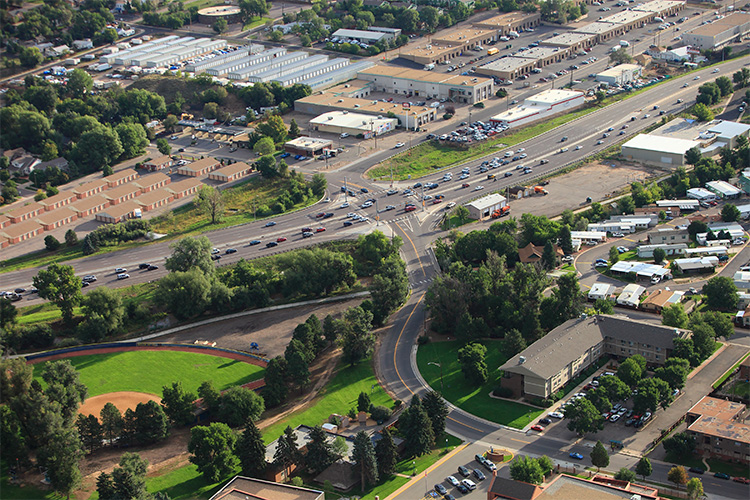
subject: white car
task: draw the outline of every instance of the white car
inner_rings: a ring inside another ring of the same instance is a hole
[[[347,133],[342,133],[341,135],[340,133],[340,138],[345,138],[349,137],[349,134]]]
[[[484,189],[484,186],[478,185],[480,186],[476,186],[473,191],[478,191]]]
[[[463,479],[461,482],[465,487],[471,491],[475,489],[476,489],[476,484],[471,480],[467,479]]]
[[[213,254],[217,254],[221,252],[220,251],[219,249],[214,247],[215,248],[212,248],[211,252],[212,256]]]
[[[129,274],[125,273],[122,273],[117,275],[117,279],[120,280],[126,279],[130,277]]]
[[[451,475],[446,478],[446,480],[451,486],[456,487],[460,484],[459,482],[455,477]]]
[[[446,205],[446,209],[450,209],[456,206],[456,202],[451,202]]]
[[[361,205],[361,208],[368,208],[372,206],[373,204],[372,202],[368,201]]]
[[[609,420],[614,423],[615,422],[616,422],[621,418],[621,414],[614,414],[616,415],[612,415]]]
[[[714,68],[716,69],[712,70],[712,74],[713,72],[714,74],[719,72],[720,71],[719,68]]]
[[[581,145],[577,145],[575,148],[575,150],[579,150],[583,148],[582,147]]]
[[[623,233],[615,232],[616,233],[612,233],[612,237],[623,238],[624,236],[624,234]]]
[[[342,204],[341,203],[340,208],[347,208],[351,205],[347,202],[346,202]]]
[[[404,146],[406,144],[402,142],[398,142],[395,146],[395,148],[400,148]]]
[[[552,412],[548,414],[548,418],[549,417],[557,419],[562,419],[564,418],[564,414],[561,412]]]

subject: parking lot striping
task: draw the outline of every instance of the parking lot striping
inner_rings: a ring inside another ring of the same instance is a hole
[[[404,485],[388,496],[385,500],[391,500],[396,498],[414,485],[426,478],[427,474],[438,467],[458,453],[463,450],[472,443],[467,443],[458,446],[437,461],[420,474],[416,475]]]

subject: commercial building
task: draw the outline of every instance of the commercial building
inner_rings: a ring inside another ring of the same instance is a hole
[[[681,166],[685,164],[685,153],[690,149],[700,144],[698,141],[675,138],[650,134],[640,134],[624,144],[621,149],[621,154],[625,157],[631,160],[647,164],[653,164],[661,166]]]
[[[528,396],[535,398],[546,398],[555,393],[605,354],[622,358],[638,354],[643,355],[649,365],[661,365],[672,352],[674,338],[688,338],[691,332],[632,319],[622,316],[584,316],[566,322],[554,329],[520,353],[512,357],[499,368],[502,372],[501,385],[512,390],[515,397]]]
[[[377,91],[408,96],[423,97],[435,99],[445,99],[455,102],[473,104],[485,100],[493,96],[494,84],[493,79],[478,77],[446,74],[381,65],[377,65],[358,73],[359,79],[371,82],[373,91]]]
[[[660,500],[657,488],[614,479],[610,476],[602,476],[596,475],[590,480],[566,474],[559,474],[545,478],[546,484],[541,486],[505,478],[493,473],[487,495],[487,500],[573,500],[584,499],[611,500]]]
[[[357,113],[351,113],[344,111],[332,111],[318,116],[310,120],[310,124],[316,131],[340,134],[345,133],[355,136],[361,135],[367,138],[382,135],[396,129],[398,122],[397,118],[383,118]]]
[[[197,177],[204,175],[220,167],[220,162],[213,158],[205,158],[182,166],[178,168],[178,173],[182,175]]]
[[[142,164],[144,168],[149,171],[153,171],[162,170],[170,167],[173,165],[173,161],[171,157],[167,155],[163,155],[146,161]]]
[[[501,80],[512,81],[529,72],[536,67],[536,61],[531,59],[514,56],[499,58],[486,64],[477,67],[476,72],[478,74],[490,76]]]
[[[325,496],[324,492],[307,488],[294,486],[290,484],[279,483],[241,476],[236,476],[223,487],[208,500],[271,500],[275,499],[288,500],[325,500]]]
[[[708,190],[716,194],[719,198],[724,199],[732,199],[739,198],[742,194],[742,190],[732,185],[725,181],[720,180],[716,181],[711,181],[706,183],[705,186]]]
[[[719,154],[722,149],[726,147],[732,148],[736,147],[738,137],[748,138],[750,133],[750,125],[717,119],[710,122],[701,122],[694,120],[680,119],[673,120],[653,131],[651,135],[660,136],[697,141],[702,156],[710,156]]]
[[[743,12],[736,12],[726,16],[721,19],[717,19],[708,24],[699,26],[682,34],[682,41],[685,45],[690,46],[704,50],[712,50],[727,44],[742,37],[750,32],[750,14]]]
[[[547,39],[543,42],[545,46],[554,46],[568,48],[571,53],[577,53],[585,49],[592,47],[596,44],[596,36],[592,34],[572,32],[566,32]]]
[[[507,201],[505,197],[496,193],[491,194],[465,204],[469,211],[470,217],[477,220],[482,220],[488,217],[490,217],[495,210],[499,210],[507,205]]]
[[[498,34],[496,29],[488,29],[465,27],[451,29],[438,31],[432,36],[431,41],[439,45],[448,46],[460,46],[463,50],[467,50],[485,45],[497,40]]]
[[[648,236],[649,243],[652,245],[659,245],[683,243],[688,244],[690,241],[690,236],[687,230],[683,229],[670,228],[666,229],[660,229],[655,232],[650,233]]]
[[[620,64],[595,75],[597,80],[595,81],[612,85],[622,85],[631,82],[640,78],[642,73],[642,67],[637,64]]]
[[[254,168],[244,162],[237,162],[218,169],[208,174],[209,179],[221,182],[232,182],[251,174]]]
[[[705,457],[716,458],[723,460],[745,464],[750,464],[750,427],[744,423],[743,415],[747,407],[741,403],[705,396],[688,411],[686,417],[687,433],[696,438],[696,451]]]
[[[635,225],[629,222],[615,221],[610,220],[599,223],[590,223],[586,226],[588,231],[594,231],[614,233],[624,233],[622,234],[634,233],[636,229]]]
[[[473,26],[483,29],[490,30],[495,30],[502,36],[507,35],[512,31],[524,30],[538,26],[541,21],[541,16],[539,12],[527,13],[520,11],[514,11],[512,12],[503,13],[488,18],[481,21],[473,22]]]
[[[333,145],[333,141],[327,139],[306,137],[300,137],[296,139],[288,141],[284,144],[284,150],[289,153],[294,155],[315,156],[321,154],[325,151],[331,149]]]
[[[663,209],[669,214],[670,211],[675,212],[678,214],[683,211],[691,211],[698,210],[700,206],[699,201],[690,199],[691,200],[684,199],[680,200],[657,200],[655,204],[659,211]]]
[[[490,122],[506,125],[510,127],[516,127],[550,117],[559,113],[567,112],[582,106],[585,102],[585,93],[578,91],[559,89],[546,90],[528,98],[520,105],[491,117]]]
[[[353,40],[360,43],[371,44],[375,44],[381,41],[386,41],[395,39],[396,35],[392,32],[387,32],[367,30],[347,29],[339,29],[331,34],[331,39],[336,38],[343,40]]]

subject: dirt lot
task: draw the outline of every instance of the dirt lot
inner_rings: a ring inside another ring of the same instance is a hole
[[[650,177],[663,175],[663,171],[650,167],[628,162],[614,161],[607,161],[606,163],[590,164],[581,167],[569,173],[551,178],[546,188],[550,194],[546,196],[534,196],[511,202],[511,206],[517,217],[526,212],[550,217],[558,215],[566,208],[584,208],[585,197],[590,197],[595,201],[606,203],[607,199],[615,196],[631,183],[635,181],[642,182]],[[585,185],[585,189],[580,188]]]
[[[300,323],[304,321],[312,314],[316,314],[321,321],[329,314],[336,315],[353,306],[359,305],[363,299],[354,299],[346,301],[293,308],[266,313],[250,315],[225,321],[221,323],[191,329],[180,333],[159,338],[159,341],[176,342],[187,342],[191,343],[196,340],[206,340],[216,342],[218,347],[250,351],[250,342],[257,342],[260,347],[260,352],[270,358],[283,354],[295,327]]]
[[[123,414],[128,409],[134,410],[139,403],[144,403],[151,400],[161,403],[161,398],[153,395],[140,392],[126,391],[120,392],[116,392],[104,394],[86,399],[79,409],[78,413],[85,415],[93,414],[98,417],[106,403],[112,402]]]

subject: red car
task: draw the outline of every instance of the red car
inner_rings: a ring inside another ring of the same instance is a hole
[[[750,479],[743,477],[734,477],[733,476],[732,481],[744,484],[750,484]]]
[[[322,218],[326,216],[325,212],[321,212],[316,215],[316,218]]]
[[[442,199],[437,198],[433,200],[433,204],[438,204],[442,202]]]
[[[322,227],[318,227],[320,228],[317,228],[315,232],[318,233],[326,231],[326,228]]]
[[[282,242],[287,241],[287,238],[283,237],[280,237],[276,240],[278,243]]]
[[[470,185],[467,183],[463,183],[462,186],[462,188],[468,188]]]
[[[308,227],[305,227],[301,229],[302,233],[308,232],[312,232],[312,229]]]
[[[530,429],[534,431],[541,432],[545,431],[543,430],[545,429],[541,426],[539,425],[535,425],[530,428]]]

